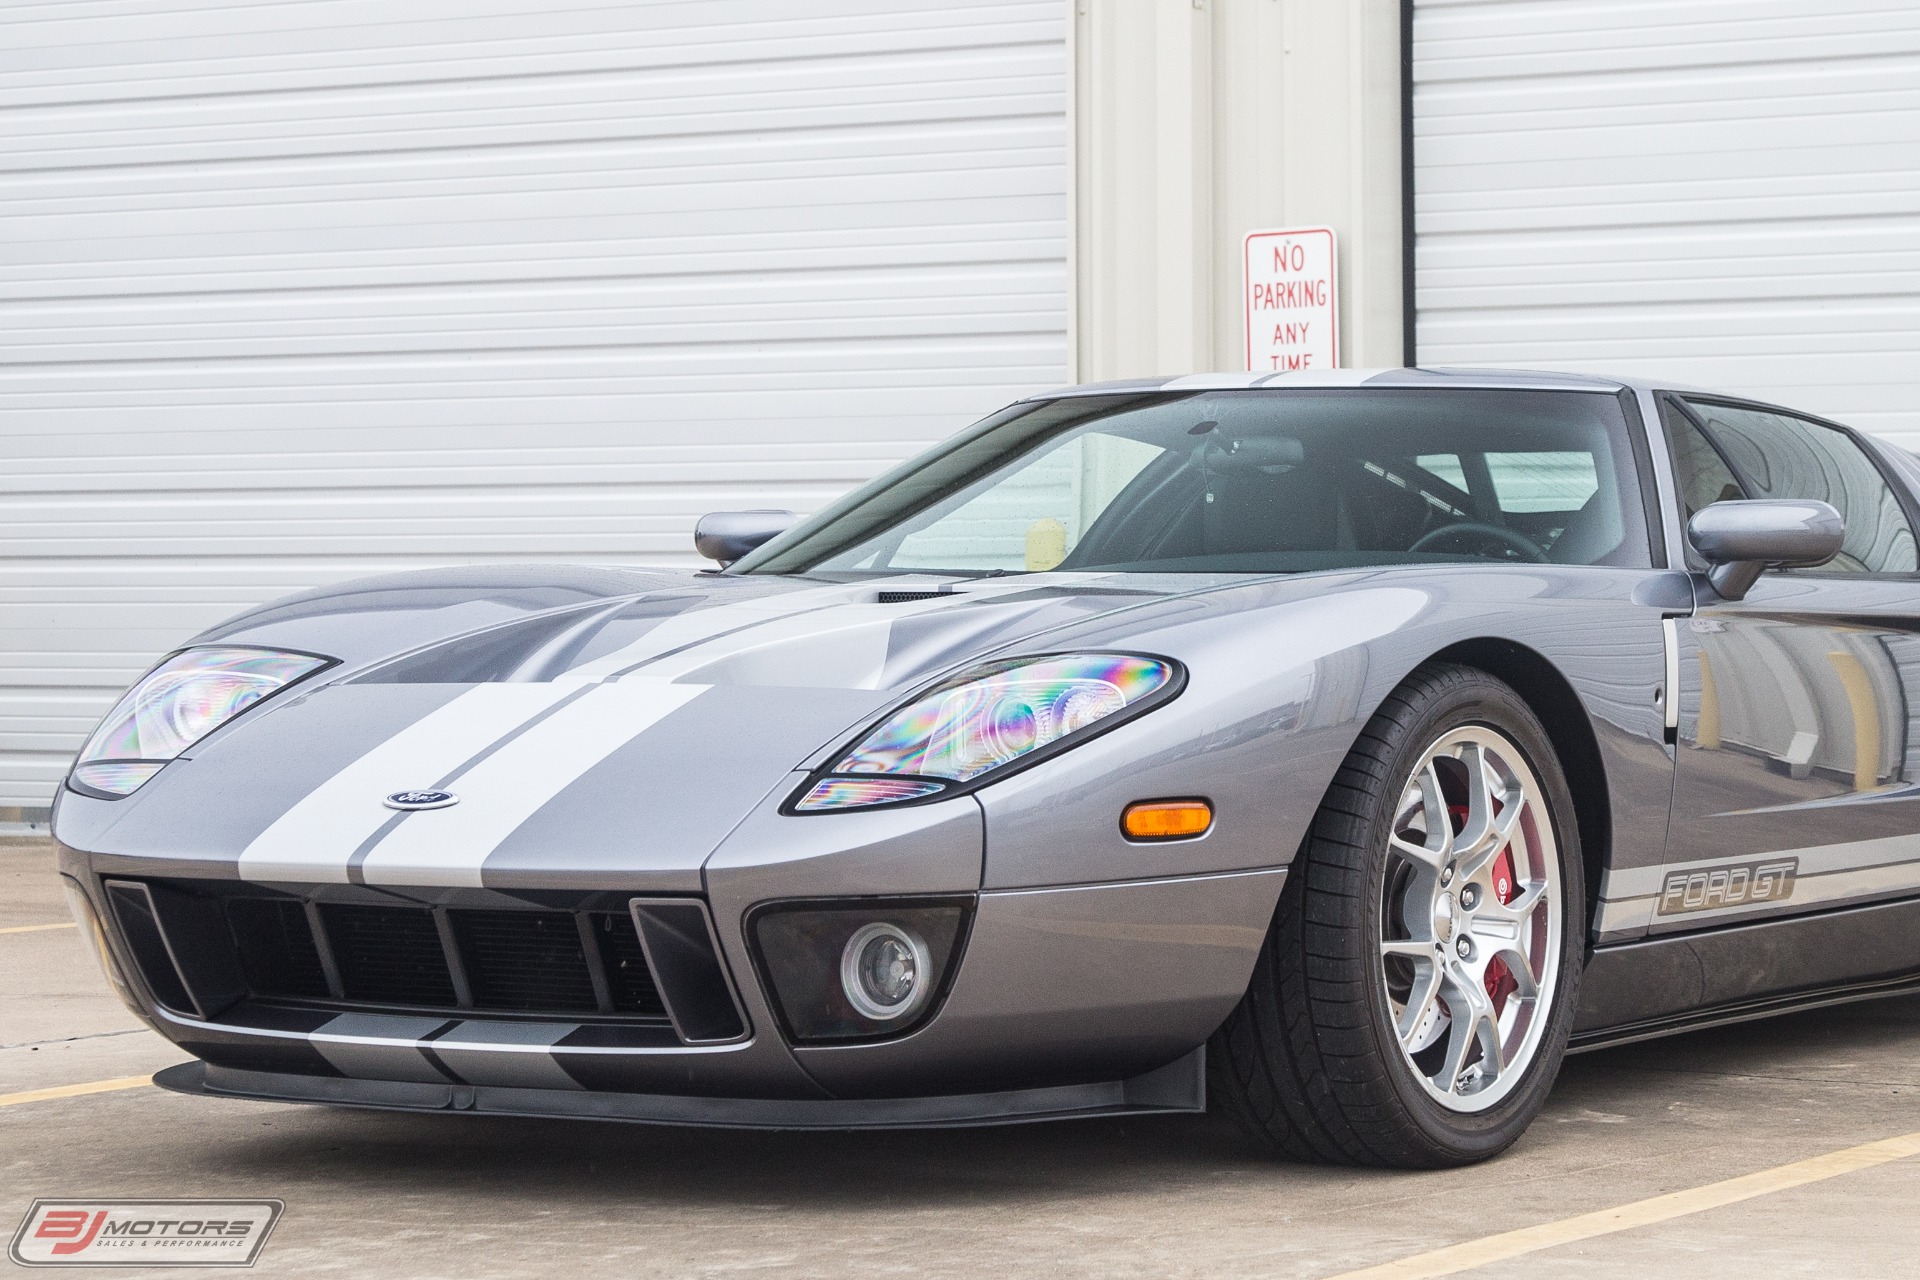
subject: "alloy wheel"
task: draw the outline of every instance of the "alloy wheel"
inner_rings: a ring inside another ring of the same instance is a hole
[[[1501,732],[1482,724],[1448,731],[1421,754],[1395,811],[1380,907],[1380,961],[1399,1050],[1428,1095],[1449,1111],[1483,1112],[1511,1094],[1537,1056],[1558,978],[1564,910],[1554,826],[1541,787],[1521,750]]]

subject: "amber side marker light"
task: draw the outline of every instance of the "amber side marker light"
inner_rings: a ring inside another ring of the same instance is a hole
[[[1214,817],[1210,803],[1204,800],[1191,799],[1135,802],[1125,809],[1121,822],[1123,832],[1130,840],[1167,840],[1197,837],[1210,829]]]

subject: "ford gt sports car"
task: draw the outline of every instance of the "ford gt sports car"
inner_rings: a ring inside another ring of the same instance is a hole
[[[724,569],[458,568],[353,581],[256,608],[189,641],[138,681],[83,747],[53,819],[67,890],[111,984],[138,1014],[197,1059],[159,1076],[180,1092],[397,1109],[768,1127],[926,1126],[1224,1108],[1279,1154],[1403,1167],[1458,1164],[1498,1153],[1525,1131],[1567,1051],[1920,985],[1920,612],[1916,552],[1920,462],[1838,425],[1750,401],[1641,382],[1544,373],[1394,370],[1179,377],[1074,388],[1018,402],[804,521],[765,511],[709,516],[696,540]]]

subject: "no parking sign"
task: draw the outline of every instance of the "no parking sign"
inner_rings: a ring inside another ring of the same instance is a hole
[[[1335,235],[1328,227],[1252,231],[1244,242],[1244,293],[1248,371],[1270,372],[1337,368],[1337,303]]]

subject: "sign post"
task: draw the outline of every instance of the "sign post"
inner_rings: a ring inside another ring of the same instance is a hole
[[[1273,372],[1338,368],[1335,232],[1325,227],[1249,231],[1244,242],[1244,296],[1248,371]]]

